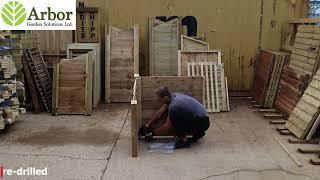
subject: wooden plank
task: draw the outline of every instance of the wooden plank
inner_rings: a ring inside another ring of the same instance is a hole
[[[320,141],[318,140],[307,140],[293,139],[289,139],[289,141],[288,139],[289,143],[294,144],[319,144]]]
[[[280,120],[274,120],[269,122],[271,124],[286,124],[286,121]]]
[[[298,152],[305,154],[320,154],[320,149],[305,148],[300,148],[299,147]]]
[[[278,138],[274,137],[274,138],[276,141],[282,148],[289,156],[295,163],[298,167],[302,167],[303,165],[299,162],[295,156],[293,156],[293,155],[285,146]]]
[[[228,79],[226,76],[225,80],[226,78],[225,82],[226,86],[226,94],[227,102],[226,100],[227,104],[227,111],[230,111],[229,97],[229,93],[228,84]]]
[[[268,114],[264,114],[264,118],[281,118],[285,117],[281,114],[269,113]]]
[[[311,159],[310,162],[312,165],[320,165],[320,159]]]
[[[275,113],[278,111],[275,109],[259,109],[258,111],[262,113]]]
[[[292,135],[292,133],[288,130],[281,130],[278,132],[282,135]]]

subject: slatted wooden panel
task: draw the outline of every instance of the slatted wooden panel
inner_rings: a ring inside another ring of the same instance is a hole
[[[153,18],[150,18],[149,25],[150,26],[149,35],[150,42],[149,47],[150,48],[149,52],[150,74],[156,76],[177,76],[177,52],[179,48],[180,37],[179,26],[179,22],[177,18],[168,22],[164,22],[157,20]]]
[[[187,64],[193,62],[195,63],[200,62],[211,62],[221,64],[221,51],[219,50],[213,50],[209,51],[178,51],[178,75],[187,75]]]
[[[305,89],[308,84],[310,76],[308,75],[302,75],[298,73],[293,69],[289,67],[286,67],[283,71],[281,77],[279,86],[278,91],[276,96],[275,105],[276,109],[278,110],[287,117],[289,117],[303,94]]]
[[[289,59],[289,53],[274,51],[267,51],[270,53],[274,54],[275,56],[272,68],[267,81],[267,85],[266,90],[265,97],[263,97],[263,100],[260,105],[264,108],[270,108],[274,106],[275,97],[278,89],[279,84],[282,71],[284,67],[287,63]]]
[[[184,51],[208,51],[209,49],[209,44],[206,42],[202,41],[189,37],[182,35],[181,36],[181,50]]]
[[[285,126],[288,130],[289,130],[297,137],[301,139],[303,139],[306,137],[318,116],[319,115],[320,101],[320,71],[318,71],[315,75],[305,91],[303,95],[290,116]]]
[[[89,54],[85,54],[72,59],[64,59],[54,67],[54,87],[53,106],[53,115],[66,114],[78,114],[91,115],[92,111],[92,60],[89,59],[93,56]]]
[[[152,117],[153,113],[160,108],[160,103],[155,93],[156,89],[162,86],[167,86],[171,92],[179,92],[193,97],[202,103],[203,101],[204,80],[203,77],[175,77],[161,76],[157,77],[152,76],[148,77],[141,77],[141,115],[141,122],[138,124],[145,124]]]
[[[109,34],[107,37],[107,48],[106,79],[106,90],[107,94],[106,98],[106,102],[131,102],[131,97],[132,89],[134,78],[134,74],[139,74],[139,27],[136,25],[135,27],[129,30],[123,30],[113,26],[109,26]]]
[[[88,53],[89,51],[93,51],[92,56],[93,56],[92,60],[93,68],[93,72],[92,70],[93,76],[92,75],[93,81],[93,99],[92,104],[93,102],[93,108],[97,107],[101,99],[102,81],[101,77],[102,77],[101,63],[100,44],[98,43],[73,43],[67,45],[67,57],[70,59],[74,57],[80,56],[80,55]]]
[[[313,75],[317,70],[319,66],[319,58],[320,36],[320,27],[316,25],[299,25],[297,32],[289,66],[297,71],[302,74],[306,74]]]
[[[226,83],[224,73],[224,65],[222,64],[218,65],[217,63],[209,62],[198,62],[196,63],[188,63],[187,75],[190,76],[204,76],[205,78],[205,83],[204,87],[205,91],[204,96],[204,105],[208,112],[213,112],[228,111],[228,101],[226,89]]]
[[[260,104],[263,102],[266,92],[266,90],[270,72],[273,66],[274,54],[265,51],[261,51],[259,55],[259,57],[256,63],[255,72],[255,79],[253,85],[253,87],[251,93],[253,97],[258,104]]]

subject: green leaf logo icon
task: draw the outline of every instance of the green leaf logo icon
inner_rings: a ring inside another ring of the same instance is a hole
[[[4,22],[8,25],[13,26],[17,26],[24,22],[26,18],[26,10],[22,4],[17,1],[11,1],[7,3],[2,7],[2,11],[1,16]]]

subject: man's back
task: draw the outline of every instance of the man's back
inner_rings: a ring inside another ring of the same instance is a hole
[[[170,117],[173,120],[178,119],[182,119],[186,120],[195,118],[196,117],[203,117],[207,115],[207,113],[205,109],[202,104],[195,99],[189,96],[185,95],[181,93],[172,93],[171,101],[168,108]]]

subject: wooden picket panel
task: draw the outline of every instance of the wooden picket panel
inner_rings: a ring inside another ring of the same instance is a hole
[[[224,74],[224,68],[223,64],[218,65],[217,63],[209,62],[190,62],[192,63],[188,63],[188,69],[187,67],[188,76],[204,76],[205,78],[205,84],[204,89],[205,87],[204,100],[204,105],[208,112],[213,112],[228,111],[229,109],[228,105],[229,105],[227,94],[226,82]]]

